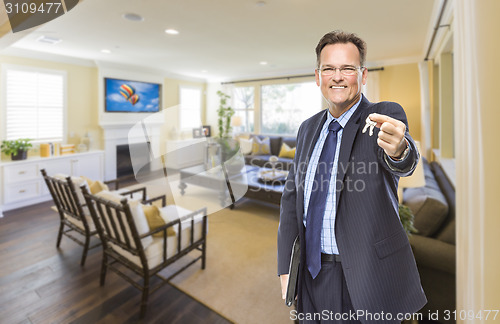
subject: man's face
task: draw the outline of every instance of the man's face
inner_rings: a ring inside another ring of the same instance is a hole
[[[320,63],[319,70],[315,71],[317,85],[320,86],[323,97],[327,100],[331,112],[334,117],[338,117],[354,105],[360,99],[362,84],[366,84],[367,74],[367,69],[360,70],[358,69],[356,74],[351,76],[345,76],[337,68],[332,75],[328,76],[323,75],[320,71],[326,68],[360,67],[360,56],[357,47],[351,43],[338,43],[328,45],[324,47],[320,54]]]

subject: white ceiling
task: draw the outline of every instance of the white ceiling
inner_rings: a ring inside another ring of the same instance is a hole
[[[343,0],[172,0],[84,0],[68,13],[33,30],[0,52],[6,55],[20,54],[41,57],[47,53],[78,58],[98,64],[109,62],[143,67],[157,71],[210,80],[234,80],[258,77],[309,73],[313,72],[315,60],[315,46],[323,34],[334,29],[342,29],[358,33],[368,44],[367,60],[371,66],[390,63],[421,60],[426,52],[435,15],[441,0]],[[44,44],[35,40],[42,35],[59,38],[63,41],[55,45]],[[121,18],[124,13],[136,13],[144,18],[144,22],[133,22]],[[163,31],[169,27],[179,30],[179,35],[168,35]],[[103,54],[101,49],[109,49],[113,53]],[[261,65],[260,61],[267,61],[268,65]],[[257,2],[265,2],[260,7]]]

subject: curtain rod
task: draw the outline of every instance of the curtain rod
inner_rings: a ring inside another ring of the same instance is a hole
[[[247,80],[231,81],[225,82],[221,82],[221,85],[234,84],[239,83],[258,82],[262,81],[281,80],[285,79],[288,80],[296,78],[310,77],[314,77],[316,75],[312,74],[306,74],[302,75],[298,75],[288,76],[269,78],[255,79]],[[368,71],[383,71],[385,67],[380,67],[378,68],[368,68]]]
[[[437,32],[441,27],[446,27],[450,25],[441,25],[441,21],[443,16],[446,5],[448,0],[444,0],[442,4],[442,5],[438,19],[434,28],[433,34],[424,60],[427,61],[428,61],[429,57]]]

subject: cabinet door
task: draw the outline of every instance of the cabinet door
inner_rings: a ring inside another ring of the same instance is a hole
[[[76,176],[85,176],[93,180],[103,180],[103,158],[102,154],[92,154],[90,155],[80,156],[70,159],[71,171],[71,175]]]
[[[56,174],[62,174],[69,175],[71,174],[71,170],[70,166],[69,159],[65,158],[60,158],[62,159],[52,159],[44,161],[39,162],[39,169],[45,169],[48,175],[52,176]]]

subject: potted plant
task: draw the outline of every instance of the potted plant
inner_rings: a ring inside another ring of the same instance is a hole
[[[220,105],[217,111],[218,115],[218,122],[219,138],[229,138],[231,130],[231,119],[235,112],[233,108],[227,105],[227,100],[230,99],[230,96],[220,91],[217,91],[217,94],[220,98]]]
[[[15,140],[3,140],[1,146],[1,152],[11,156],[11,160],[23,160],[27,158],[27,151],[32,147],[32,143],[30,143],[31,139],[22,138]]]
[[[238,173],[244,166],[244,160],[242,156],[237,154],[239,151],[239,143],[235,139],[231,138],[231,119],[235,112],[233,108],[229,106],[227,102],[230,96],[218,90],[217,94],[220,98],[220,105],[217,111],[218,115],[218,128],[219,132],[218,137],[216,140],[221,148],[222,161],[225,165],[227,170],[231,173]]]
[[[401,204],[399,204],[399,214],[401,222],[409,238],[413,232],[414,233],[418,233],[418,231],[414,226],[414,216],[411,210],[408,206]]]

